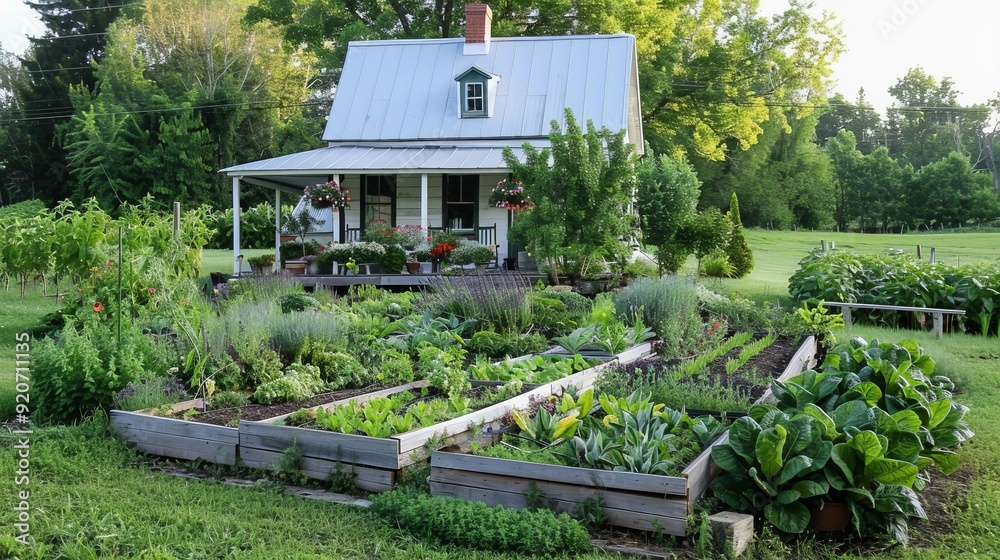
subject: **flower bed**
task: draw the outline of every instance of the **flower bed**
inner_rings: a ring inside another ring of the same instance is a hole
[[[689,463],[678,476],[665,476],[543,464],[445,452],[435,452],[431,459],[431,491],[433,495],[450,496],[518,508],[527,507],[529,488],[532,484],[550,499],[556,510],[569,512],[580,503],[598,496],[603,497],[605,510],[612,525],[647,530],[659,530],[672,535],[684,535],[691,506],[720,472],[711,459],[711,449],[729,439],[725,433]],[[816,352],[816,340],[809,336],[777,379],[786,379],[799,374],[811,364]],[[767,401],[772,397],[768,391],[760,400]]]

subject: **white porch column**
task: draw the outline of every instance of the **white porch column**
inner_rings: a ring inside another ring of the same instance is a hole
[[[421,183],[420,198],[421,204],[420,208],[421,226],[426,234],[428,230],[428,175],[424,172],[421,176]]]
[[[335,242],[342,243],[346,241],[342,236],[342,231],[341,221],[345,219],[345,218],[342,214],[346,213],[346,208],[336,211],[331,212],[332,218],[333,238]],[[341,178],[339,174],[333,174],[333,181],[334,181],[343,188],[343,184],[341,182]]]
[[[275,192],[275,262],[272,268],[274,271],[280,270],[281,264],[281,191],[276,189]]]
[[[241,270],[240,247],[240,178],[234,176],[232,180],[233,216],[234,221],[233,228],[233,249],[234,255],[233,276],[239,275]]]

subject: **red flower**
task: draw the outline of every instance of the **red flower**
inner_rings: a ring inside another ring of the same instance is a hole
[[[155,294],[156,292],[155,288],[153,287],[149,287],[148,290],[149,294]]]
[[[103,310],[103,306],[104,307],[102,302],[98,301],[93,306],[93,308],[94,312],[99,313]]]

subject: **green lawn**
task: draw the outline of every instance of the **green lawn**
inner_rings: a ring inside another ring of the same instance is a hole
[[[44,297],[41,286],[29,286],[24,299],[20,298],[18,287],[13,286],[7,291],[0,291],[0,390],[0,420],[10,417],[14,410],[15,360],[14,352],[15,336],[28,330],[37,324],[39,317],[59,309],[54,297]]]
[[[272,489],[234,487],[210,481],[192,481],[152,473],[145,458],[130,451],[109,436],[101,420],[74,427],[37,429],[31,439],[31,532],[37,544],[27,555],[13,546],[14,514],[10,506],[0,510],[0,558],[76,558],[213,559],[217,558],[280,559],[371,558],[518,558],[522,556],[443,548],[417,540],[349,507],[284,496]],[[940,342],[927,333],[856,327],[846,334],[886,340],[918,339],[937,362],[940,371],[960,383],[959,400],[972,408],[970,423],[977,436],[960,450],[967,485],[945,477],[936,477],[932,484],[943,487],[942,498],[926,505],[936,525],[915,528],[913,547],[855,553],[851,549],[834,551],[826,542],[807,539],[788,545],[771,536],[756,544],[747,558],[870,558],[939,559],[996,557],[1000,522],[1000,342],[967,335],[947,335]],[[994,258],[1000,234],[875,236],[748,231],[758,267],[748,279],[718,283],[722,288],[761,300],[787,297],[786,282],[801,257],[822,238],[835,241],[839,247],[874,253],[893,247],[936,246],[943,261],[951,255],[964,261]],[[0,410],[10,410],[13,337],[57,306],[50,298],[43,298],[39,290],[22,301],[15,292],[0,293],[0,339],[9,341],[0,358]],[[0,502],[14,504],[16,459],[12,436],[0,434]],[[206,251],[204,271],[227,271],[232,254],[227,251]],[[610,556],[596,553],[583,558],[605,558]]]
[[[1000,258],[1000,233],[950,234],[871,234],[816,232],[796,232],[749,229],[744,232],[754,253],[755,267],[751,274],[741,280],[719,279],[709,279],[704,282],[726,294],[736,292],[757,301],[788,299],[787,284],[789,277],[798,269],[798,262],[812,250],[819,247],[822,240],[835,243],[836,249],[863,254],[884,253],[891,248],[903,249],[905,253],[915,255],[917,245],[922,245],[922,259],[928,259],[931,247],[936,248],[936,261],[955,265],[983,261],[993,261]],[[697,262],[691,257],[685,267],[686,272],[693,273]]]

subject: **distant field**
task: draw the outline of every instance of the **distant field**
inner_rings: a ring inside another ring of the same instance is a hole
[[[965,263],[997,260],[1000,256],[1000,233],[902,234],[871,234],[816,232],[796,232],[749,229],[744,231],[755,258],[755,268],[749,276],[740,280],[707,280],[706,283],[726,293],[737,292],[746,297],[759,301],[776,298],[787,298],[787,281],[798,267],[798,262],[813,249],[819,247],[821,241],[834,242],[836,249],[863,254],[885,253],[890,248],[902,249],[905,253],[915,255],[918,243],[922,248],[922,258],[928,259],[931,247],[935,248],[937,262],[959,265]],[[692,257],[684,268],[693,273],[696,262]]]

